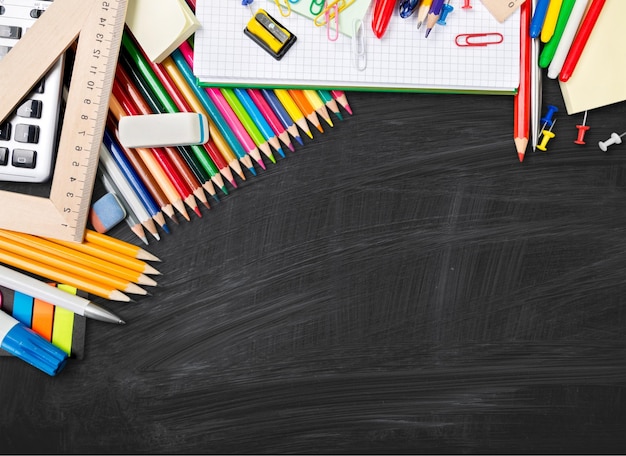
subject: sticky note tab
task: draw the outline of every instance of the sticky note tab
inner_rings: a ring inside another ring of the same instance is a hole
[[[126,19],[126,24],[150,60],[156,63],[161,63],[173,50],[177,48],[199,28],[200,24],[187,4],[184,0],[128,0]]]

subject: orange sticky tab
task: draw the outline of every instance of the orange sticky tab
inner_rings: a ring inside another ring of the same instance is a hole
[[[34,299],[33,309],[32,328],[33,330],[47,340],[51,342],[54,316],[54,307],[53,305],[39,299]]]

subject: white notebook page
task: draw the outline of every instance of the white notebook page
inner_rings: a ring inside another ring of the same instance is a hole
[[[358,70],[354,63],[353,42],[343,34],[335,41],[329,41],[326,29],[314,26],[311,20],[294,13],[286,17],[281,16],[273,0],[254,0],[252,11],[263,8],[277,21],[297,36],[297,41],[279,62],[244,34],[243,30],[252,16],[250,8],[241,5],[241,0],[197,0],[196,13],[201,25],[195,36],[195,51],[194,72],[200,81],[210,85],[285,86],[327,87],[348,89],[438,91],[484,91],[513,93],[519,85],[519,55],[520,29],[519,10],[503,23],[499,23],[480,2],[474,2],[472,9],[462,9],[463,0],[450,0],[454,10],[447,16],[446,25],[437,25],[426,39],[424,24],[418,31],[415,15],[403,20],[395,10],[383,39],[377,39],[371,30],[371,6],[366,13],[363,21],[367,62],[364,70]],[[460,47],[455,44],[456,35],[468,33],[500,33],[503,39],[501,43],[484,46]]]

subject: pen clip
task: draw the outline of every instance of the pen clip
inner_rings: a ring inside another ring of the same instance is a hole
[[[476,33],[460,34],[455,37],[455,44],[460,47],[478,47],[485,46],[493,44],[498,44],[503,42],[503,34],[496,32],[491,32],[489,33]]]
[[[287,0],[273,0],[276,5],[282,17],[288,17],[291,13],[291,9],[290,2]]]
[[[357,18],[353,23],[352,50],[353,58],[353,62],[357,70],[361,71],[365,70],[367,63],[367,57],[365,43],[365,28],[362,20]]]

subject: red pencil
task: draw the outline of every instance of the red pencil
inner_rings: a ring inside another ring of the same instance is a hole
[[[566,82],[570,78],[573,73],[575,68],[602,9],[605,3],[605,0],[593,0],[578,30],[575,38],[570,48],[567,56],[564,62],[559,75],[559,81]]]
[[[529,139],[530,107],[531,89],[530,91],[531,79],[531,39],[529,31],[531,14],[530,11],[530,2],[526,1],[520,7],[520,19],[521,23],[520,42],[520,82],[518,91],[514,98],[514,139],[520,163],[524,160],[525,154]]]

